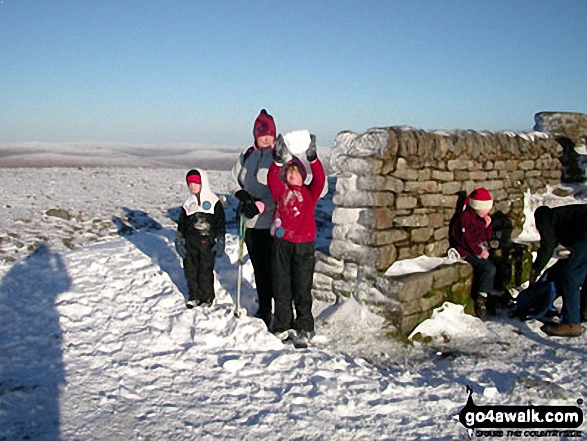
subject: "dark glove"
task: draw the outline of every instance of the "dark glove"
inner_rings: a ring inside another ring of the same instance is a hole
[[[216,238],[216,241],[212,248],[212,250],[215,254],[215,258],[217,259],[224,255],[225,249],[225,238],[224,236],[220,236]]]
[[[237,208],[238,213],[243,215],[249,219],[255,217],[259,212],[259,210],[255,203],[255,200],[246,190],[242,189],[235,193],[235,197],[240,201]]]
[[[288,150],[285,142],[281,133],[277,138],[275,142],[275,146],[273,150],[273,159],[276,163],[283,164],[285,163],[285,159],[287,155]]]
[[[317,159],[317,154],[316,137],[314,134],[310,134],[310,138],[311,140],[308,148],[306,151],[306,155],[307,161],[311,163]]]
[[[185,259],[187,255],[186,242],[184,237],[179,233],[178,233],[176,238],[175,241],[175,245],[176,251],[181,258]]]

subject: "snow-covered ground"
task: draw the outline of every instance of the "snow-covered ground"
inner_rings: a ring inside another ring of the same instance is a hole
[[[315,303],[316,332],[311,348],[302,351],[283,344],[267,332],[261,321],[247,316],[235,317],[237,239],[235,230],[234,199],[227,198],[228,231],[226,253],[216,266],[217,303],[213,307],[188,310],[183,306],[187,288],[173,244],[177,208],[186,194],[184,168],[3,168],[0,175],[0,440],[82,440],[309,439],[313,440],[382,439],[466,439],[471,434],[458,422],[458,413],[467,402],[467,385],[472,387],[476,405],[576,404],[587,396],[585,335],[575,339],[548,338],[540,329],[541,323],[510,320],[505,314],[483,321],[464,314],[457,305],[446,304],[418,329],[432,340],[428,343],[403,343],[388,337],[384,321],[351,298],[338,304]],[[243,305],[250,315],[256,308],[252,267],[248,259],[244,266]],[[215,192],[227,194],[229,172],[209,172]]]

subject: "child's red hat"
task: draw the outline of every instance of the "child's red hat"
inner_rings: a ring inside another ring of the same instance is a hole
[[[470,206],[473,210],[485,210],[489,211],[493,205],[493,201],[490,194],[488,190],[482,187],[476,189],[471,192],[466,201],[466,205]]]

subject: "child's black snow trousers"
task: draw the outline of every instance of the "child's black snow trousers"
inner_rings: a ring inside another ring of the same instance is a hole
[[[314,332],[314,319],[312,315],[312,296],[311,291],[312,287],[315,259],[314,255],[315,247],[314,242],[296,243],[274,238],[272,249],[272,273],[274,285],[273,290],[275,302],[275,311],[274,332],[280,332],[290,329],[310,332]],[[292,300],[295,306],[295,320],[293,313]]]
[[[188,284],[189,292],[189,300],[195,300],[201,303],[212,303],[215,297],[214,290],[214,275],[213,271],[215,258],[212,248],[214,243],[213,239],[206,236],[187,236],[187,254],[184,260],[184,273]]]

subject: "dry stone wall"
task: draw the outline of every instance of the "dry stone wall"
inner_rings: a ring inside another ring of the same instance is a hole
[[[471,272],[467,265],[450,270],[444,268],[429,274],[390,279],[382,275],[395,261],[422,256],[445,256],[448,248],[448,224],[455,211],[459,192],[468,192],[482,185],[491,192],[495,202],[495,210],[501,210],[513,220],[518,232],[523,222],[524,191],[543,192],[546,186],[560,184],[561,168],[559,158],[561,147],[550,134],[537,132],[523,133],[459,131],[443,132],[425,131],[409,127],[374,128],[362,134],[343,132],[338,135],[331,153],[331,165],[337,176],[336,188],[333,196],[334,210],[332,215],[333,229],[329,255],[320,254],[317,262],[314,289],[315,297],[322,298],[355,295],[358,299],[378,307],[405,334],[451,294],[467,290]]]
[[[565,183],[577,183],[581,184],[587,182],[587,115],[578,113],[564,112],[540,112],[535,115],[535,130],[551,134],[556,138],[563,148],[560,159],[562,167],[562,175],[561,180]]]
[[[535,125],[534,130],[551,134],[557,136],[562,136],[567,137],[576,143],[587,136],[587,115],[579,113],[567,112],[540,112],[534,115]]]

